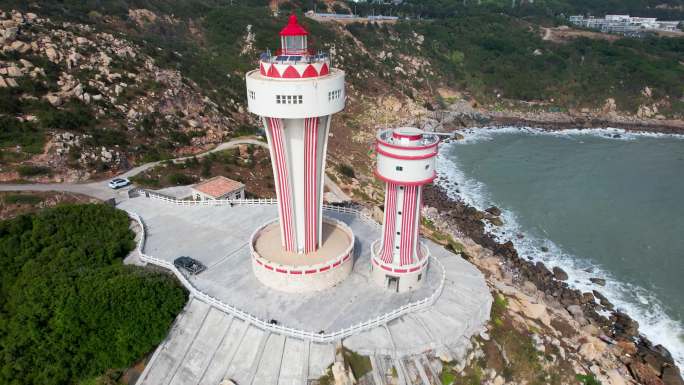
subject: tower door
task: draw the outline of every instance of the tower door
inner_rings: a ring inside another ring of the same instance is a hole
[[[390,276],[386,276],[387,284],[387,288],[388,290],[398,292],[399,290],[399,278],[397,277]]]

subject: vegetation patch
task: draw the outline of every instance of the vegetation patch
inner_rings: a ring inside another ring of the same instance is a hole
[[[122,260],[134,246],[134,237],[129,227],[129,220],[125,213],[103,204],[66,205],[0,222],[0,383],[15,384],[72,384],[101,375],[111,368],[124,368],[153,349],[165,338],[171,323],[186,302],[187,294],[171,276],[121,264]]]
[[[342,351],[345,362],[351,369],[354,376],[357,380],[359,379],[372,370],[372,367],[370,359],[368,356],[361,355],[344,347]]]
[[[4,202],[7,204],[20,204],[35,205],[42,202],[44,200],[40,196],[25,194],[9,194],[4,196]]]
[[[31,177],[43,175],[48,175],[51,173],[51,169],[45,166],[29,165],[18,165],[17,170],[18,174],[23,177]]]
[[[272,169],[267,149],[253,145],[246,145],[241,149],[231,149],[209,154],[201,158],[191,157],[182,162],[165,161],[157,166],[131,178],[133,182],[142,187],[157,189],[172,186],[193,184],[201,180],[220,175],[242,182],[246,185],[246,194],[250,197],[269,198],[275,195],[272,177]]]
[[[342,163],[338,163],[336,166],[336,170],[342,175],[348,178],[355,178],[356,176],[353,167],[347,164]]]

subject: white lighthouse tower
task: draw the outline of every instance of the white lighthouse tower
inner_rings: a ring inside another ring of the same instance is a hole
[[[258,69],[247,73],[246,80],[248,111],[260,116],[267,135],[273,168],[278,206],[278,220],[259,229],[254,235],[252,245],[257,277],[270,286],[289,291],[305,291],[314,287],[320,289],[324,284],[303,283],[307,270],[319,273],[336,270],[331,266],[321,272],[310,265],[337,259],[349,247],[349,237],[353,248],[353,235],[347,226],[331,219],[324,219],[322,213],[323,187],[327,141],[332,114],[341,111],[345,106],[344,72],[330,67],[330,57],[322,52],[314,52],[307,47],[308,32],[299,24],[295,15],[291,15],[288,24],[280,32],[281,47],[274,56],[269,52],[261,54]],[[287,271],[288,279],[283,280],[274,271]],[[278,229],[278,238],[273,233],[274,227]]]
[[[413,127],[403,127],[382,131],[378,134],[376,150],[377,156],[376,176],[386,183],[383,231],[382,238],[374,243],[371,248],[371,268],[373,280],[379,285],[391,291],[402,292],[418,288],[424,280],[429,258],[429,251],[419,240],[420,212],[422,205],[422,186],[433,181],[436,177],[435,162],[439,140],[438,136]]]

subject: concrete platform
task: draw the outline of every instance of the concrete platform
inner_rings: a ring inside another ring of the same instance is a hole
[[[277,217],[276,205],[224,206],[179,206],[169,202],[140,197],[120,203],[119,207],[136,213],[143,218],[147,231],[144,253],[171,262],[176,258],[184,255],[192,257],[207,266],[207,270],[189,278],[193,285],[204,292],[224,302],[267,321],[275,320],[281,325],[316,333],[320,331],[333,332],[375,318],[402,306],[430,296],[437,290],[441,281],[442,272],[438,265],[429,268],[423,287],[409,293],[389,293],[373,284],[370,277],[370,244],[380,237],[381,228],[363,221],[355,215],[324,210],[324,215],[344,222],[351,228],[355,235],[353,272],[343,281],[330,289],[308,293],[287,293],[266,287],[254,276],[249,248],[249,239],[253,231],[264,223]],[[431,244],[431,254],[450,254],[438,245]]]
[[[325,213],[348,224],[357,235],[354,271],[346,281],[327,292],[291,295],[263,287],[252,275],[247,244],[251,232],[260,224],[277,216],[274,206],[182,206],[146,198],[137,198],[120,203],[120,208],[138,213],[145,221],[148,233],[146,253],[169,260],[181,255],[189,255],[206,263],[209,269],[191,280],[193,284],[221,295],[222,300],[257,312],[266,319],[276,318],[283,324],[310,330],[340,328],[358,321],[429,294],[430,285],[422,292],[394,294],[377,289],[369,280],[368,260],[370,243],[381,230],[351,214]],[[239,384],[304,384],[323,375],[335,357],[335,344],[319,344],[263,330],[243,320],[224,313],[196,298],[191,298],[185,309],[177,318],[167,338],[158,348],[138,381],[138,385],[173,384],[217,385],[225,378],[233,379]],[[436,354],[447,355],[459,360],[467,352],[471,336],[480,332],[488,319],[492,299],[481,272],[461,258],[430,242],[425,243],[445,268],[446,280],[441,294],[434,304],[425,310],[404,315],[386,324],[343,339],[344,346],[372,358],[373,371],[364,380],[366,384],[384,385],[396,380],[400,384],[438,384],[438,375],[430,365],[430,358]]]

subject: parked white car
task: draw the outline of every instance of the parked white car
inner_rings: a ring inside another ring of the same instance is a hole
[[[116,178],[111,180],[108,184],[109,188],[116,189],[130,185],[132,183],[126,178]]]

